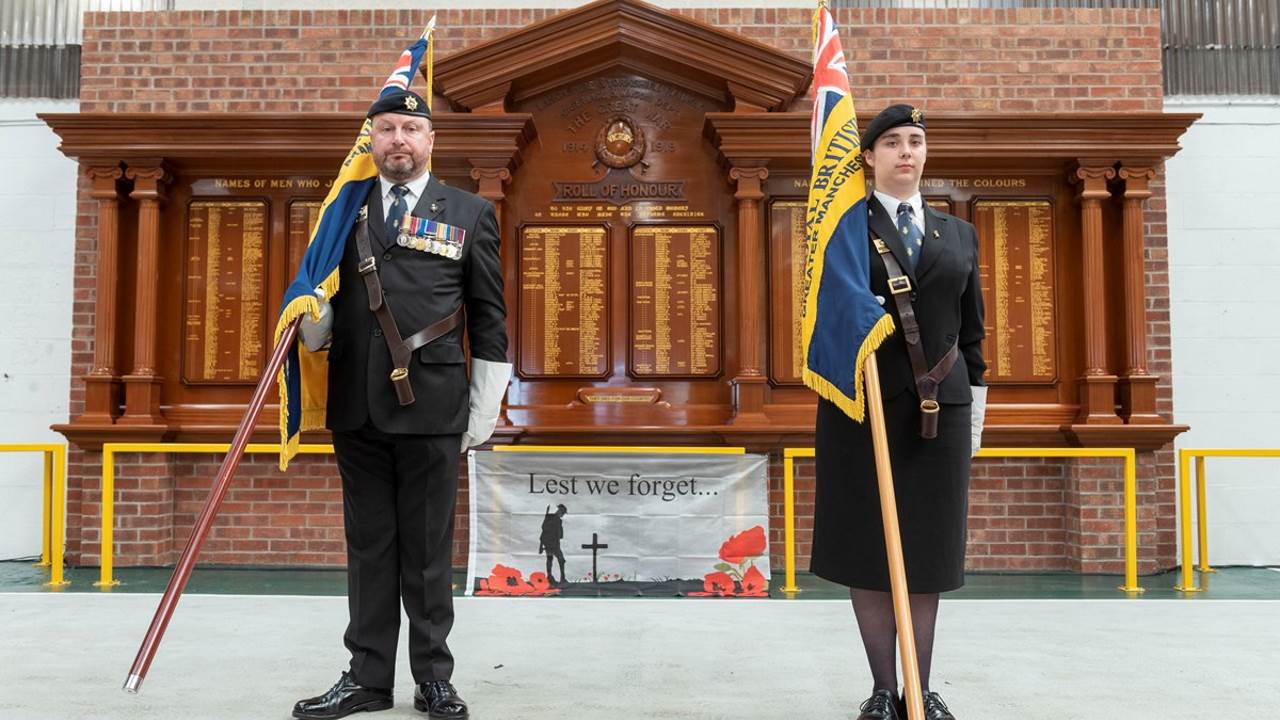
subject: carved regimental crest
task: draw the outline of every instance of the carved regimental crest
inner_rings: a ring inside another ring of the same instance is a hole
[[[624,114],[614,117],[602,126],[596,137],[595,152],[599,162],[611,168],[620,169],[630,168],[642,160],[646,147],[643,133],[637,124]]]

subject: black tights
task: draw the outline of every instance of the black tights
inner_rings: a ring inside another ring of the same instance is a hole
[[[873,677],[874,690],[886,689],[897,693],[896,652],[897,631],[891,593],[851,588],[850,594],[857,622]],[[929,679],[939,599],[939,593],[909,594],[911,613],[920,673],[921,689],[926,693],[929,689]]]

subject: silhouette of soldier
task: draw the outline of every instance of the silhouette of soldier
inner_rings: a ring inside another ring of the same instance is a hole
[[[565,584],[565,559],[560,546],[563,535],[563,516],[568,512],[564,504],[558,504],[555,514],[550,512],[549,505],[542,524],[540,539],[539,553],[546,553],[546,574],[552,585]],[[552,565],[553,557],[559,561],[560,577],[559,583],[556,582],[552,573]]]

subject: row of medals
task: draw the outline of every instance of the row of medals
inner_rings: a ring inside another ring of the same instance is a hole
[[[460,259],[462,251],[461,245],[436,239],[435,233],[431,233],[421,236],[402,231],[396,240],[399,246],[436,254],[456,260]]]

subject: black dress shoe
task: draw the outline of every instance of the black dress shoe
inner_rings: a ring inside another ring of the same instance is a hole
[[[902,720],[905,716],[898,713],[898,699],[895,692],[888,690],[876,690],[860,707],[861,713],[856,720]]]
[[[370,688],[358,685],[349,673],[343,672],[336,684],[325,693],[319,696],[298,701],[293,708],[292,716],[300,720],[331,720],[344,717],[358,711],[373,711],[389,709],[393,706],[392,693],[390,689]]]
[[[938,693],[934,692],[926,692],[923,698],[924,714],[925,720],[956,720],[940,697]]]
[[[428,713],[430,720],[467,720],[469,716],[467,705],[458,695],[456,689],[448,681],[433,681],[417,685],[414,697],[414,706],[417,710]]]

